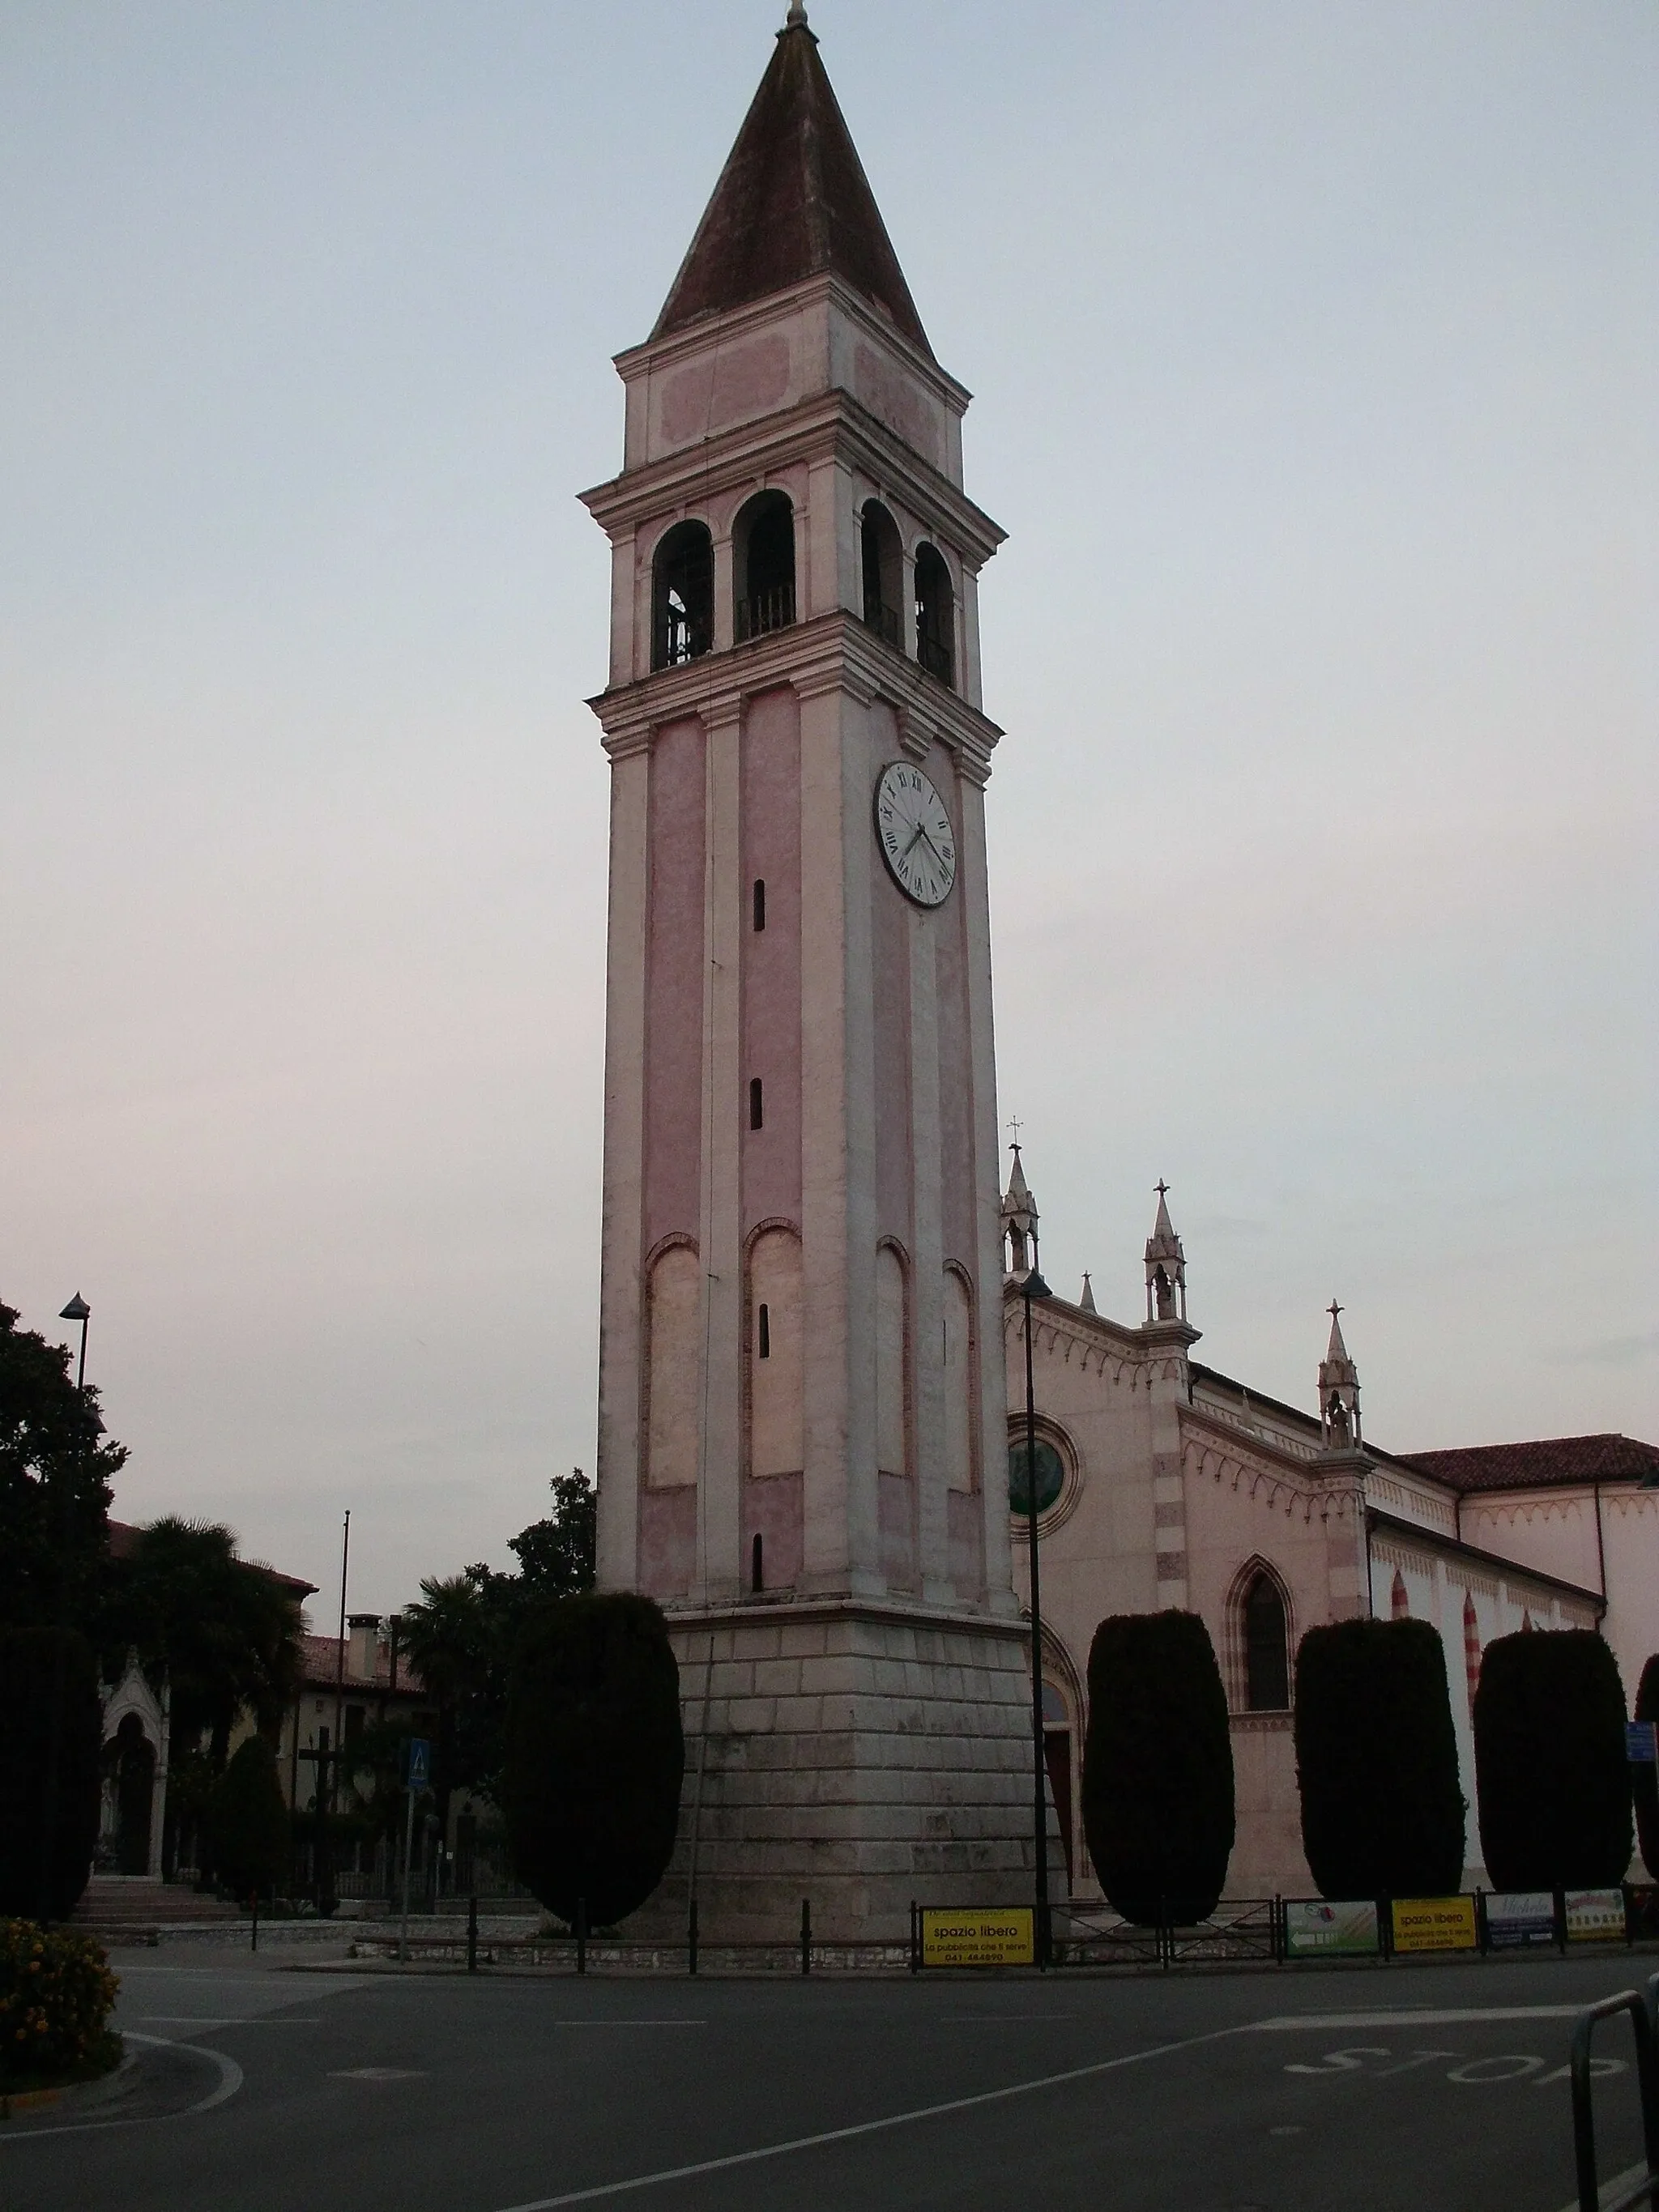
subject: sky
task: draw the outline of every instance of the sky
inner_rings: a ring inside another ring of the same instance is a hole
[[[988,797],[1000,1113],[1019,1115],[1049,1280],[1133,1322],[1158,1178],[1185,1242],[1199,1359],[1310,1410],[1334,1295],[1361,1374],[1368,1436],[1398,1450],[1616,1429],[1659,1440],[1654,830],[1659,665],[1659,15],[1639,0],[813,1],[812,25],[938,356],[976,394],[964,434],[968,489],[1011,533],[981,582],[986,708],[1006,730]],[[390,1610],[539,1516],[552,1474],[593,1464],[607,795],[590,696],[605,682],[606,548],[574,495],[620,467],[622,396],[610,356],[647,335],[769,53],[782,0],[578,6],[555,0],[6,0],[0,40],[0,1297],[56,1340],[72,1291],[92,1304],[88,1373],[130,1455],[114,1512],[210,1516],[337,1605],[341,1516],[353,1513],[352,1609]]]

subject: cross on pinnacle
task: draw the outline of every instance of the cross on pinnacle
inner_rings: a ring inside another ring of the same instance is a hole
[[[1334,1299],[1330,1306],[1327,1309],[1334,1322],[1344,1309]]]
[[[1166,1182],[1160,1179],[1155,1188],[1156,1193],[1162,1199],[1166,1196],[1169,1187]]]
[[[1011,1130],[1012,1140],[1009,1149],[1018,1152],[1020,1147],[1020,1133],[1023,1124],[1018,1116],[1012,1116],[1007,1125]]]

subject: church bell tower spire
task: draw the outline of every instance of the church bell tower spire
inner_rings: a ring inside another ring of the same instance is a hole
[[[1029,1699],[1009,1553],[994,1086],[984,794],[999,731],[981,709],[977,579],[1003,535],[963,491],[960,424],[969,396],[936,361],[801,7],[793,7],[648,341],[617,357],[627,404],[622,473],[584,496],[611,543],[610,682],[593,702],[612,775],[600,1353],[599,1583],[661,1602],[696,1698],[685,1708],[702,1820],[684,1822],[677,1881],[733,1932],[777,1933],[809,1887],[825,1929],[901,1933],[921,1873],[946,1867],[964,1902],[1014,1901],[1029,1864]],[[777,1707],[732,1700],[758,1664],[801,1666],[820,1662]],[[817,1723],[825,1665],[866,1718],[830,1743]],[[921,1690],[915,1723],[883,1702],[881,1669],[901,1651]],[[912,1775],[939,1777],[894,1811],[887,1730],[903,1725]],[[976,1701],[960,1701],[966,1661],[944,1668],[945,1627],[973,1646]],[[719,1874],[694,1856],[719,1811]]]

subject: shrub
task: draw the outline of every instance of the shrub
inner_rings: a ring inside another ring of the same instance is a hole
[[[1325,1899],[1360,1899],[1445,1895],[1459,1889],[1464,1864],[1466,1805],[1460,1790],[1457,1754],[1441,1638],[1427,1621],[1351,1620],[1309,1629],[1299,1644],[1296,1673],[1295,1738],[1304,1847],[1315,1885]]]
[[[48,1930],[25,1918],[0,1919],[0,2083],[76,2070],[100,2057],[108,2035],[107,2020],[118,1988],[101,1947],[89,1938],[64,1930]]]
[[[1650,1879],[1659,1883],[1659,1765],[1641,1762],[1632,1767],[1632,1794],[1642,1857]],[[1659,1653],[1645,1661],[1639,1681],[1633,1717],[1639,1721],[1659,1722]]]
[[[0,1914],[67,1917],[86,1887],[100,1825],[102,1707],[94,1660],[86,1640],[73,1631],[50,1627],[15,1630],[0,1635]],[[43,1834],[54,1701],[58,1694],[60,1666],[62,1691],[54,1819],[43,1863]]]
[[[1511,1633],[1486,1647],[1473,1709],[1480,1832],[1486,1867],[1495,1889],[1522,1890],[1609,1886],[1623,1881],[1632,1846],[1632,1792],[1624,1735],[1626,1706],[1613,1651],[1594,1631]]]
[[[634,1910],[655,1890],[670,1860],[677,1832],[684,1755],[679,1710],[678,1671],[661,1613],[650,1600],[627,1593],[567,1596],[544,1607],[526,1626],[513,1668],[507,1715],[503,1806],[517,1872],[544,1905],[568,1923],[583,1899],[590,1926],[613,1923]]]
[[[290,1852],[289,1816],[281,1789],[275,1753],[265,1738],[256,1734],[240,1745],[212,1790],[207,1805],[207,1825],[216,1878],[238,1897],[273,1896],[286,1885]]]
[[[1089,1662],[1090,1709],[1082,1782],[1082,1805],[1089,1848],[1108,1900],[1130,1921],[1188,1923],[1208,1917],[1223,1892],[1235,1832],[1234,1781],[1226,1700],[1207,1630],[1197,1614],[1171,1609],[1159,1613],[1110,1616],[1096,1629]]]

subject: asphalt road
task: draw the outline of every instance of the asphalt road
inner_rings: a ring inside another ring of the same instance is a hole
[[[1566,2057],[1572,2012],[1659,1963],[1624,1958],[1118,1979],[1071,1978],[658,1981],[375,1974],[183,1948],[114,1955],[123,1980],[118,2022],[140,2055],[131,2092],[94,2112],[46,2112],[0,2129],[0,2203],[9,2212],[536,2212],[588,2202],[642,2212],[898,2212],[898,2208],[1101,2212],[1560,2212],[1574,2200]],[[1640,2145],[1628,2034],[1613,2029],[1598,2046],[1610,2069],[1596,2087],[1605,2179],[1634,2162]]]

